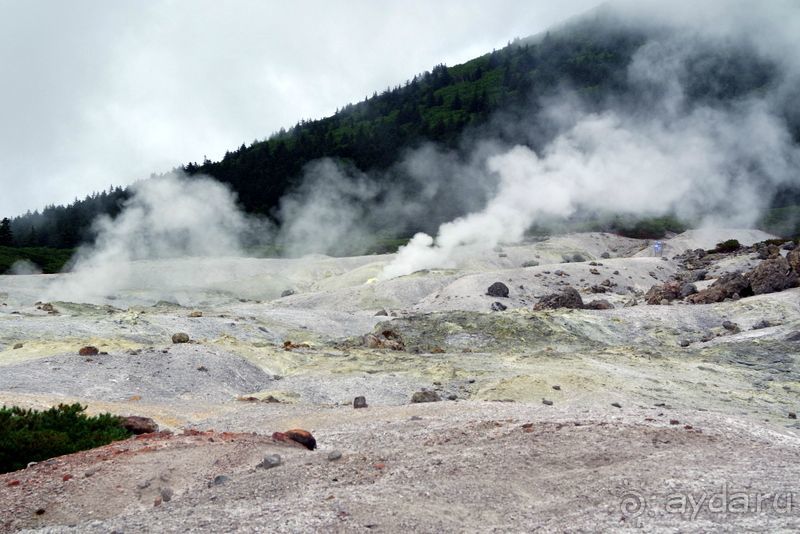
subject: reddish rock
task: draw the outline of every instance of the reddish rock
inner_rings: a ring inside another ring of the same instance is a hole
[[[65,474],[64,476],[63,474],[62,480],[66,482],[73,478],[74,477],[70,474]]]
[[[645,300],[648,305],[659,305],[664,300],[671,301],[680,298],[681,294],[681,284],[676,281],[670,281],[663,284],[652,286],[645,295]]]
[[[284,433],[289,439],[302,445],[310,450],[314,450],[316,447],[316,441],[312,434],[307,431],[300,429],[292,429],[285,432]]]
[[[78,352],[80,356],[94,356],[99,354],[99,349],[93,346],[83,346]]]
[[[751,296],[753,292],[750,286],[750,280],[741,273],[736,272],[726,274],[720,277],[708,288],[686,298],[686,301],[695,304],[705,304],[721,302],[728,298],[735,298]]]
[[[10,480],[7,484],[7,486],[11,487],[18,486],[21,484],[20,480],[16,479],[12,480]]]
[[[582,309],[584,306],[582,299],[578,291],[571,287],[567,287],[561,292],[547,295],[541,298],[534,307],[534,310],[539,310],[563,308],[576,309]]]
[[[798,276],[785,258],[778,256],[778,257],[765,260],[747,274],[753,293],[757,295],[782,291],[796,286],[798,282]]]
[[[132,433],[137,435],[158,432],[158,426],[153,419],[139,416],[129,416],[121,418],[121,426]]]

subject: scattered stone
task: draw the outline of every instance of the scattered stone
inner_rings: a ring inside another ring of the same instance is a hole
[[[126,417],[122,417],[120,423],[123,428],[136,435],[158,432],[158,426],[153,419],[140,416],[128,416]]]
[[[680,298],[682,288],[680,283],[676,281],[669,281],[663,284],[652,286],[645,295],[645,300],[648,305],[661,305],[665,299],[668,303],[676,299]]]
[[[698,292],[697,287],[692,283],[685,283],[681,286],[679,294],[680,298],[685,298]]]
[[[559,385],[553,385],[552,388],[554,390],[560,391],[561,390],[561,386]]]
[[[425,390],[421,390],[413,394],[411,398],[411,403],[420,403],[437,402],[442,401],[440,397],[435,391]]]
[[[375,316],[388,316],[388,312],[384,309],[382,309],[375,313]]]
[[[203,312],[201,311],[193,311],[189,313],[188,317],[191,318],[198,318],[203,317]]]
[[[306,343],[295,343],[290,340],[283,341],[283,349],[286,351],[291,351],[297,349],[305,349],[311,347]]]
[[[58,313],[57,311],[52,304],[48,303],[44,303],[38,308],[49,313]]]
[[[590,291],[593,293],[598,294],[606,293],[608,291],[608,287],[601,285],[594,285],[590,287]]]
[[[736,333],[740,332],[740,328],[737,324],[732,322],[728,320],[724,321],[723,321],[722,325],[725,330],[730,331],[734,333]]]
[[[458,398],[456,394],[449,394],[447,398],[448,400],[453,401],[457,400]]]
[[[504,283],[500,282],[496,282],[489,286],[486,294],[493,297],[508,298],[509,294],[509,289]]]
[[[186,333],[180,332],[172,335],[172,342],[175,344],[188,343],[190,339],[188,334]]]
[[[371,333],[364,336],[364,343],[367,348],[376,349],[386,349],[398,351],[402,351],[405,350],[405,345],[400,335],[392,330],[388,329],[383,331],[379,334]]]
[[[680,423],[680,421],[675,419],[671,419],[670,421],[670,425],[679,425]]]
[[[98,472],[99,471],[99,467],[92,467],[84,472],[84,477],[88,478],[92,476]]]
[[[217,475],[213,480],[208,483],[208,487],[217,486],[222,485],[230,481],[230,477],[229,477],[225,475]]]
[[[46,513],[46,510],[43,508],[38,508],[35,512],[36,515],[42,515]]]
[[[265,456],[263,460],[255,467],[265,469],[270,469],[281,465],[282,461],[280,454],[271,454]]]
[[[534,307],[534,310],[555,309],[559,308],[580,309],[584,307],[582,299],[578,291],[571,287],[567,287],[559,293],[555,293],[542,297]]]
[[[621,404],[617,402],[613,402],[612,404],[611,402],[611,406],[618,408],[621,408]]]
[[[161,499],[162,497],[163,502],[167,502],[171,501],[173,494],[174,496],[174,492],[171,488],[167,487],[163,487],[165,488],[161,488],[160,493]]]
[[[797,414],[794,412],[788,412],[788,418],[793,419],[797,419]]]
[[[354,398],[353,405],[354,409],[367,408],[368,406],[366,399],[364,396],[359,396]]]
[[[496,312],[505,311],[507,308],[507,306],[499,302],[493,302],[491,306],[491,310]]]
[[[342,458],[342,452],[338,450],[334,450],[329,453],[327,457],[329,461],[336,461]]]
[[[416,415],[409,417],[409,420],[414,421],[419,421],[423,419],[422,417]]]
[[[205,368],[207,367],[200,365],[202,366],[197,367],[197,371],[204,372],[209,372],[208,368]]]
[[[608,300],[602,299],[592,301],[584,305],[585,309],[604,310],[613,309],[614,307]]]
[[[690,346],[691,342],[689,340],[685,339],[681,340],[680,339],[679,345],[684,348]]]
[[[542,399],[542,404],[549,406],[553,405],[553,401],[551,400],[546,399]]]
[[[755,330],[767,328],[774,326],[767,320],[761,320],[753,325],[751,329]]]
[[[7,486],[10,487],[15,487],[20,485],[21,483],[21,481],[17,479],[14,479],[7,482]]]
[[[599,270],[595,268],[592,268],[588,271],[592,274],[595,275],[599,275],[601,274]]]
[[[530,260],[531,261],[526,261],[522,263],[522,267],[524,268],[540,266],[538,261]]]
[[[688,296],[686,301],[695,304],[705,304],[721,302],[728,298],[739,298],[753,295],[749,279],[739,272],[735,272],[726,274],[720,277],[709,287],[693,295]]]
[[[24,347],[23,343],[16,343],[13,347],[14,350],[20,349]]]
[[[600,257],[603,259],[610,259],[611,257],[610,253],[608,252],[603,252]]]
[[[96,347],[92,346],[85,346],[81,348],[80,348],[78,352],[79,356],[94,356],[99,354],[99,351]]]
[[[281,292],[281,298],[290,296],[295,294],[295,291],[292,289],[287,289]]]
[[[798,280],[798,275],[790,266],[788,262],[785,258],[780,256],[763,261],[747,275],[753,294],[757,295],[782,291],[797,286]]]

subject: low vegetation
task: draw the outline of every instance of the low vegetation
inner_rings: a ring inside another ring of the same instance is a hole
[[[57,273],[63,270],[63,269],[74,253],[74,249],[62,249],[43,247],[14,247],[0,246],[0,274],[8,273],[12,266],[19,261],[27,261],[32,263],[40,270],[45,273]]]
[[[0,473],[15,471],[26,467],[29,462],[35,462],[108,444],[114,441],[128,438],[131,434],[120,425],[120,418],[107,413],[90,417],[84,413],[86,407],[76,403],[71,405],[62,404],[44,411],[28,410],[17,407],[0,407]]]

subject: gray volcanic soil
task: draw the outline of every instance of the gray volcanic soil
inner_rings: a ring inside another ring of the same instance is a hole
[[[290,260],[202,260],[134,263],[135,276],[117,293],[89,303],[52,302],[57,314],[36,304],[68,275],[0,277],[0,402],[38,408],[78,400],[92,411],[149,416],[177,434],[150,436],[60,458],[0,477],[0,532],[29,528],[50,532],[239,531],[513,531],[616,530],[639,526],[652,530],[791,531],[800,527],[799,477],[800,425],[788,415],[800,409],[800,288],[710,305],[644,306],[641,297],[652,285],[667,280],[680,266],[672,255],[734,237],[747,244],[770,237],[756,231],[687,232],[667,242],[666,259],[647,257],[648,243],[604,234],[576,234],[513,246],[465,262],[460,269],[421,272],[385,282],[376,279],[392,256]],[[531,311],[543,295],[570,285],[581,291],[584,301],[606,298],[616,309]],[[301,427],[314,433],[320,448],[314,452],[270,440],[271,433]],[[391,330],[403,340],[405,350],[371,349],[364,345],[364,334]],[[709,277],[758,264],[755,254],[724,257],[709,268]],[[750,509],[696,505],[701,499],[739,493],[752,500]],[[422,389],[437,391],[443,402],[409,405],[410,394]],[[509,298],[488,297],[486,288],[498,280],[509,285]],[[264,454],[280,453],[283,464],[271,469],[256,468]],[[90,343],[106,353],[82,358],[77,349]],[[370,408],[355,411],[350,405],[356,395],[366,395]],[[171,344],[172,333],[189,333],[191,344]],[[594,294],[591,287],[608,279],[610,292]],[[163,487],[174,493],[169,501],[156,502]],[[509,307],[503,312],[489,311],[496,300]],[[586,262],[560,263],[578,253]],[[327,459],[334,449],[343,453],[340,460]]]

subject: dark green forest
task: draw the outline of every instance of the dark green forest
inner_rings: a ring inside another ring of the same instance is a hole
[[[407,151],[431,142],[462,154],[470,151],[470,140],[488,136],[505,143],[521,143],[537,150],[553,136],[546,123],[536,123],[537,112],[548,95],[570,91],[590,107],[602,108],[610,99],[637,104],[638,99],[627,84],[627,68],[633,55],[649,37],[644,30],[609,22],[598,12],[547,34],[511,42],[503,48],[456,66],[438,65],[396,87],[390,87],[357,103],[347,104],[330,117],[314,120],[302,120],[292,127],[226,153],[220,161],[189,162],[181,169],[189,175],[206,174],[231,186],[246,212],[275,218],[280,198],[298,184],[306,164],[320,158],[332,158],[368,173],[372,178],[403,182],[403,170],[395,165]],[[10,220],[13,246],[71,248],[92,239],[91,221],[100,214],[116,215],[130,190],[112,186],[108,191],[94,193],[67,206],[51,206]],[[749,51],[734,47],[722,51],[700,49],[692,62],[687,94],[693,101],[728,100],[762,90],[774,80],[774,67]],[[800,204],[800,192],[786,189],[773,201],[776,209]],[[777,211],[770,215],[782,232],[798,233],[797,225],[786,225]],[[800,140],[800,123],[792,126],[795,139]],[[443,221],[426,221],[433,226]]]

